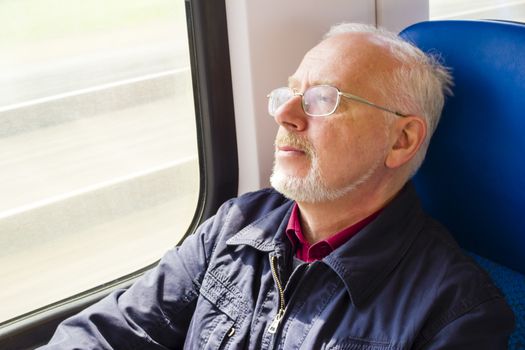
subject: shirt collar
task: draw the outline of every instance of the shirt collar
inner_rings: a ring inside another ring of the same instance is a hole
[[[296,252],[296,257],[303,261],[310,262],[322,259],[350,239],[363,228],[377,217],[381,210],[375,212],[356,223],[340,231],[328,238],[312,244],[309,243],[304,236],[300,222],[300,210],[298,204],[295,202],[290,217],[286,230],[286,235],[291,243],[294,251]]]
[[[308,244],[302,233],[301,224],[300,226],[299,209],[297,203],[294,203],[288,223],[285,231],[287,237],[291,243],[295,251],[298,245]]]

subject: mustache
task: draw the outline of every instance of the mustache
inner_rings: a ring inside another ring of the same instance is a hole
[[[315,156],[315,150],[311,142],[294,134],[290,133],[285,133],[287,134],[278,135],[275,140],[274,143],[275,146],[278,147],[288,146],[296,148],[304,152],[309,157]]]

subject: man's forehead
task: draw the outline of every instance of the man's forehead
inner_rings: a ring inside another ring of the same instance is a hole
[[[307,84],[312,85],[332,85],[334,82],[326,78],[320,77],[321,78],[309,79]],[[302,87],[303,83],[302,81],[294,76],[290,76],[288,79],[288,86],[294,88],[299,89]]]
[[[289,86],[296,88],[306,85],[317,84],[333,84],[340,80],[348,81],[348,78],[359,80],[374,73],[384,73],[391,70],[394,60],[386,43],[382,40],[369,33],[344,33],[327,38],[306,53],[298,69],[288,80]]]

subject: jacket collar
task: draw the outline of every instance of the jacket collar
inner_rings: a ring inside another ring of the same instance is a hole
[[[408,183],[400,192],[382,211],[378,217],[352,238],[322,260],[327,265],[342,279],[353,303],[358,307],[364,303],[380,286],[405,255],[423,226],[425,217],[412,184]],[[285,231],[293,206],[294,201],[288,201],[244,228],[227,241],[227,245],[248,245],[264,252],[271,252],[286,243]]]
[[[381,285],[388,277],[408,251],[411,245],[423,227],[425,219],[425,215],[421,208],[413,185],[409,182],[393,200],[383,210],[377,218],[363,229],[354,237],[322,260],[337,273],[344,283],[353,303],[358,307],[364,303]]]
[[[225,242],[229,245],[248,245],[264,252],[270,252],[275,250],[276,246],[281,244],[285,238],[284,235],[285,229],[292,211],[294,201],[289,200],[280,206],[274,209],[264,216],[250,224],[241,230]]]

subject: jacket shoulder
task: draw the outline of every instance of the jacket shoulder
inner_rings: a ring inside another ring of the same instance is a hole
[[[292,201],[288,199],[273,189],[269,188],[246,193],[238,197],[230,199],[222,205],[214,216],[209,219],[199,228],[198,232],[204,230],[213,235],[215,240],[217,239],[225,241],[233,235],[241,230],[245,227],[262,218],[267,216],[276,209],[291,205]]]
[[[428,217],[422,233],[419,237],[419,245],[418,249],[425,264],[432,267],[435,272],[434,276],[435,280],[434,286],[437,299],[443,294],[459,302],[464,305],[471,304],[466,300],[470,300],[474,303],[484,301],[495,298],[501,298],[502,294],[493,283],[488,273],[484,270],[460,247],[446,228],[435,220]],[[453,289],[454,293],[448,294],[449,289]]]
[[[428,287],[432,300],[427,321],[421,333],[422,339],[419,341],[428,342],[442,332],[448,332],[456,328],[465,330],[469,328],[469,324],[478,329],[484,325],[488,327],[495,319],[500,320],[500,324],[504,324],[506,329],[502,329],[502,334],[512,329],[513,315],[502,294],[493,282],[487,272],[478,265],[457,243],[445,227],[431,218],[427,218],[424,228],[416,244],[420,255],[420,262],[428,267],[428,271],[433,276],[433,280]]]
[[[265,188],[259,190],[245,193],[241,195],[234,200],[237,205],[248,206],[252,205],[259,206],[263,203],[267,206],[270,210],[283,204],[290,201],[290,200],[285,197],[274,189],[272,188]]]

